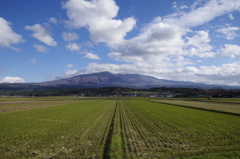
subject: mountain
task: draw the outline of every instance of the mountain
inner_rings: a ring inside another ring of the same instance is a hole
[[[231,88],[230,86],[212,85],[208,85],[200,83],[189,82],[179,81],[175,81],[159,79],[154,77],[137,74],[113,74],[109,72],[101,72],[99,73],[87,74],[75,76],[70,78],[51,81],[42,82],[36,84],[41,86],[62,87],[70,87],[87,88],[108,87],[123,87],[138,88],[142,88],[163,87],[177,87],[194,88],[198,88],[209,89],[215,87],[219,87],[227,89]]]

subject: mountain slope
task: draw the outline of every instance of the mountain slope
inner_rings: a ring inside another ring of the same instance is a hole
[[[175,81],[165,80],[143,75],[135,74],[113,74],[109,72],[99,72],[101,73],[86,74],[73,77],[70,78],[57,80],[38,83],[38,85],[43,86],[60,86],[65,87],[69,86],[76,87],[88,88],[103,87],[108,87],[113,86],[120,87],[141,88],[162,87],[178,87],[199,88],[205,88],[220,87],[218,86],[208,85],[204,84],[191,82]]]

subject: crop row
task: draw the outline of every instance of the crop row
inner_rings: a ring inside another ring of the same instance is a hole
[[[101,158],[105,147],[105,142],[115,106],[115,101],[106,101],[101,100],[97,101],[91,101],[55,106],[9,113],[0,114],[1,125],[0,138],[0,158],[75,158],[73,157],[82,158]]]
[[[139,101],[127,100],[125,101],[121,101],[121,114],[124,127],[123,129],[126,135],[127,148],[128,152],[127,153],[129,158],[163,158],[186,157],[211,154],[215,154],[225,152],[236,151],[240,150],[239,142],[240,126],[239,127],[240,117],[217,113],[174,106],[144,101]]]
[[[157,102],[171,104],[184,106],[188,107],[199,108],[210,110],[212,110],[226,112],[238,114],[240,114],[240,104],[232,102],[233,103],[228,102],[222,103],[224,102],[204,101],[191,101],[173,100],[152,100]]]
[[[111,99],[96,99],[85,101],[71,103],[13,112],[4,113],[0,114],[0,151],[0,158],[120,158],[180,158],[213,154],[237,152],[236,153],[240,151],[240,117],[233,115],[194,109],[147,101],[139,100]]]

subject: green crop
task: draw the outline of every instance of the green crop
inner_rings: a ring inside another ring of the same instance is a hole
[[[98,99],[90,98],[86,99],[74,98],[55,98],[42,98],[31,100],[2,101],[0,108],[9,109],[10,111],[0,113],[0,158],[95,158],[165,158],[197,158],[201,159],[206,158],[240,158],[240,116],[204,110],[194,109],[175,105],[141,100],[135,98],[131,99],[117,98],[102,98]]]
[[[196,156],[208,154],[215,154],[223,152],[238,151],[240,150],[239,142],[240,126],[239,127],[240,118],[236,116],[212,112],[181,107],[164,104],[148,102],[146,101],[124,101],[122,105],[125,113],[124,119],[126,122],[126,128],[127,140],[130,144],[129,149],[130,149],[129,153],[131,158],[160,158],[158,157],[167,158],[171,158]]]
[[[189,99],[187,100],[152,100],[157,102],[170,104],[183,106],[197,108],[222,112],[227,112],[235,114],[240,114],[240,105],[239,101],[235,100],[235,102],[228,100],[215,100],[217,99],[211,100],[203,100],[189,101]]]
[[[115,101],[104,101],[93,101],[62,105],[42,108],[2,114],[0,116],[1,124],[0,141],[1,139],[0,146],[1,152],[0,156],[3,158],[29,158],[33,157],[44,158],[49,158],[53,157],[57,158],[61,157],[66,158],[74,156],[83,157],[102,156],[106,137],[106,133],[108,129],[114,107]]]

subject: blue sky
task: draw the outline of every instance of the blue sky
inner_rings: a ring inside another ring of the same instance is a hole
[[[117,0],[45,0],[38,1],[26,0],[0,0],[0,83],[7,82],[13,83],[32,82],[39,82],[71,77],[76,75],[107,71],[114,73],[135,73],[153,76],[162,79],[197,82],[211,84],[240,85],[240,0],[171,0],[165,1],[161,0],[131,0],[127,1]]]

